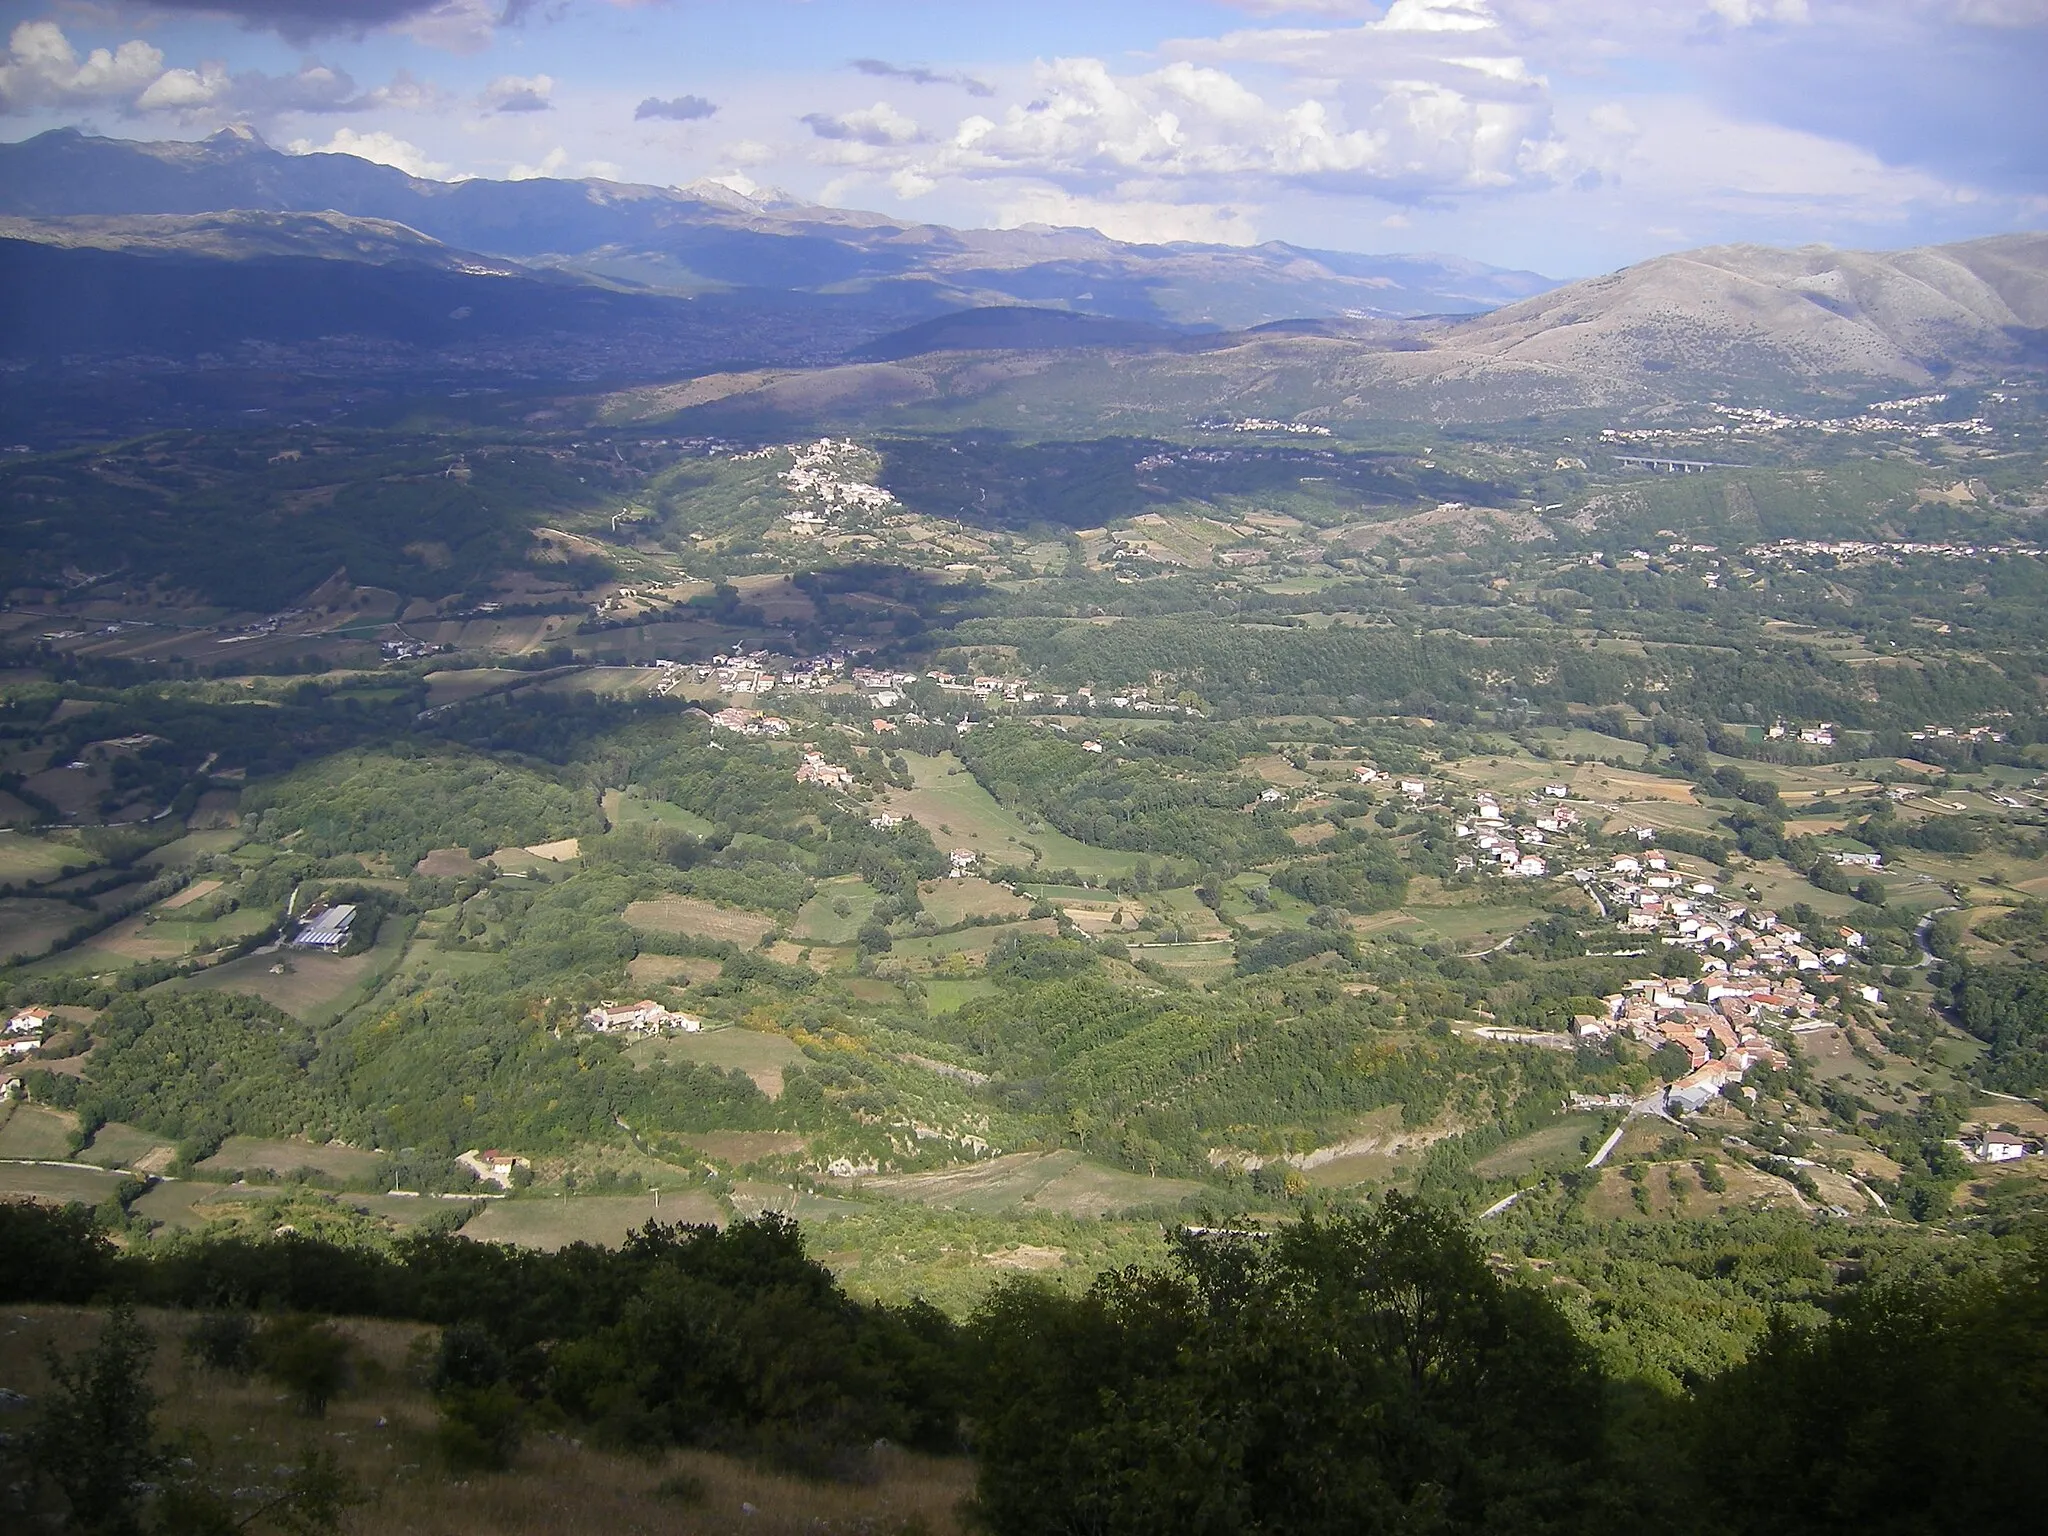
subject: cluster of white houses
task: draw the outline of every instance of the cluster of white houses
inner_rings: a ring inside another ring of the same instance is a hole
[[[47,1037],[52,1017],[50,1010],[38,1007],[24,1007],[13,1014],[7,1025],[4,1044],[4,1055],[10,1058],[27,1055],[39,1049]]]
[[[1559,803],[1568,793],[1567,785],[1547,785],[1541,796],[1532,796],[1520,806],[1505,808],[1492,794],[1482,792],[1477,797],[1474,816],[1453,823],[1457,838],[1470,841],[1476,853],[1457,858],[1460,869],[1475,868],[1483,861],[1501,873],[1518,878],[1541,878],[1551,873],[1548,858],[1537,850],[1575,834],[1581,822],[1573,808]],[[1411,781],[1404,780],[1401,787],[1406,794]]]
[[[1631,982],[1623,992],[1607,997],[1605,1015],[1581,1015],[1573,1021],[1581,1038],[1602,1038],[1619,1032],[1655,1048],[1669,1044],[1686,1051],[1691,1067],[1665,1088],[1665,1107],[1672,1112],[1693,1112],[1743,1078],[1752,1066],[1762,1063],[1782,1069],[1788,1064],[1784,1052],[1761,1033],[1765,1022],[1794,1028],[1797,1020],[1816,1018],[1820,1006],[1796,979],[1777,983],[1723,977],[1719,980],[1646,979]]]

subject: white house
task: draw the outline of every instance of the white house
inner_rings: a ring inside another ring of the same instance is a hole
[[[521,1168],[530,1168],[530,1160],[503,1151],[470,1149],[456,1159],[457,1164],[469,1170],[479,1182],[494,1184],[503,1189],[510,1189],[514,1173]]]
[[[39,1039],[45,1034],[53,1016],[47,1008],[25,1007],[15,1013],[9,1021],[6,1032],[10,1035],[34,1035]]]
[[[1994,1163],[2018,1160],[2028,1154],[2027,1144],[2023,1140],[2008,1133],[1988,1130],[1979,1135],[1972,1153],[1979,1162]]]

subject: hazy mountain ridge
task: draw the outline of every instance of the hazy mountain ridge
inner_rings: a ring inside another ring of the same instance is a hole
[[[1084,229],[956,230],[868,213],[749,198],[723,187],[665,188],[591,180],[432,181],[343,154],[284,155],[248,134],[228,130],[202,142],[143,143],[90,137],[66,128],[0,148],[0,212],[32,217],[213,212],[225,209],[338,213],[399,222],[452,246],[600,271],[613,278],[686,293],[731,286],[887,291],[889,308],[922,307],[927,314],[1003,302],[1082,309],[1120,319],[1229,328],[1303,315],[1471,313],[1552,287],[1551,279],[1451,257],[1364,255],[1315,251],[1279,243],[1250,248],[1195,244],[1130,245]]]

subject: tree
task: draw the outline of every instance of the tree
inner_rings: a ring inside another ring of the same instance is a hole
[[[52,1349],[47,1356],[52,1386],[28,1441],[30,1466],[57,1492],[65,1511],[67,1528],[92,1536],[130,1536],[143,1530],[151,1479],[161,1473],[166,1460],[154,1442],[153,1417],[157,1399],[145,1378],[155,1345],[127,1303],[110,1313],[94,1346],[67,1362]]]
[[[978,1512],[997,1536],[1051,1536],[1068,1531],[1242,1533],[1579,1530],[1596,1463],[1602,1407],[1595,1361],[1548,1296],[1500,1278],[1459,1220],[1397,1195],[1368,1215],[1305,1218],[1271,1237],[1181,1234],[1172,1269],[1105,1275],[1086,1296],[1068,1299],[1034,1282],[1014,1282],[995,1293],[974,1322],[984,1388],[972,1411],[982,1459]]]

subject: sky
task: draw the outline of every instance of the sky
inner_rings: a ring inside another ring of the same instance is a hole
[[[0,0],[0,140],[67,126],[125,139],[192,138],[244,124],[282,150],[356,153],[429,177],[593,176],[671,186],[699,180],[954,226],[1086,225],[1127,240],[1271,241],[1358,252],[1434,251],[1574,278],[1682,247],[1738,242],[1889,248],[2048,227],[2048,0],[1011,0],[68,0]]]

